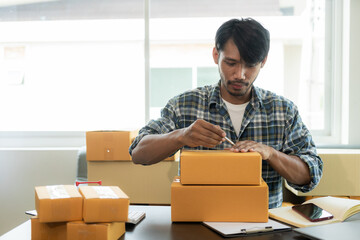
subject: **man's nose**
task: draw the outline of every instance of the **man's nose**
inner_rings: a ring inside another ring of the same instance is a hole
[[[245,73],[246,69],[245,68],[242,64],[238,64],[238,65],[235,71],[235,78],[240,79],[245,79]]]

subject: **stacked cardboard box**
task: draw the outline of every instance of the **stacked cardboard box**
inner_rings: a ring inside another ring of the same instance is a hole
[[[74,186],[70,185],[57,185],[53,186],[47,186],[35,187],[35,204],[37,212],[37,216],[31,219],[31,240],[63,239],[76,240],[80,239],[95,240],[115,240],[122,236],[125,232],[125,222],[127,221],[128,213],[129,200],[128,196],[117,187],[111,186],[83,186],[78,189]]]
[[[174,222],[192,221],[196,222],[201,221],[238,222],[268,222],[268,187],[261,177],[261,170],[262,162],[261,155],[255,152],[241,153],[235,153],[225,150],[199,151],[183,150],[180,156],[180,177],[175,177],[171,187],[171,215]]]
[[[178,175],[178,161],[180,154],[179,152],[159,163],[149,166],[145,166],[133,164],[132,159],[128,151],[130,146],[134,139],[138,134],[138,130],[125,130],[121,131],[88,131],[86,134],[86,151],[88,178],[89,181],[96,181],[101,180],[104,185],[112,185],[120,187],[130,197],[131,203],[138,204],[170,204],[170,186],[174,176]]]
[[[132,130],[130,131],[90,131],[86,132],[86,151],[87,151],[86,155],[87,161],[131,161],[131,157],[128,150],[132,142],[138,134],[138,130]]]

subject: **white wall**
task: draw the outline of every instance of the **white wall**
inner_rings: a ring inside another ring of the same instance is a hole
[[[360,96],[359,92],[360,90],[360,69],[358,65],[360,56],[360,25],[359,27],[360,19],[360,1],[356,0],[351,0],[350,5],[350,27],[349,32],[350,36],[349,49],[349,80],[350,78],[349,87],[349,131],[350,131],[356,134],[350,134],[349,144],[354,145],[360,145],[360,127],[359,123],[360,115],[360,106],[359,108]]]
[[[76,178],[77,162],[77,155],[78,149],[74,148],[63,149],[0,149],[0,236],[21,223],[25,222],[29,217],[24,214],[25,211],[35,209],[34,197],[34,186],[62,184],[74,184]]]

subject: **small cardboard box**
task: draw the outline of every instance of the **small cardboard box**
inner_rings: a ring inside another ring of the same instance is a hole
[[[87,224],[81,221],[77,222],[67,222],[67,239],[70,240],[85,240],[83,239],[90,240],[116,240],[120,238],[125,232],[125,222],[100,223]]]
[[[95,222],[126,222],[128,218],[129,198],[119,187],[115,186],[82,186],[78,188],[84,199],[83,214],[83,218],[84,222],[88,223]]]
[[[37,217],[33,217],[32,219],[31,217],[31,239],[34,240],[50,240],[48,239],[55,240],[66,240],[67,234],[67,227],[66,222],[45,223],[41,223]],[[72,238],[67,238],[70,239]]]
[[[260,154],[256,152],[236,153],[226,150],[182,150],[180,157],[180,166],[181,184],[222,184],[231,185],[258,185],[261,183],[262,165],[262,159]]]
[[[179,178],[176,176],[171,186],[171,217],[173,222],[200,222],[204,221],[227,222],[268,222],[268,186],[263,180],[259,186],[231,185],[182,185]]]
[[[131,144],[135,138],[138,134],[138,130],[134,130],[132,131],[90,131],[86,132],[86,157],[88,161],[131,161],[131,157],[129,153],[129,148]]]
[[[74,185],[53,185],[51,186],[41,186],[35,187],[35,205],[40,222],[61,222],[82,220],[83,199],[81,195],[77,189]]]

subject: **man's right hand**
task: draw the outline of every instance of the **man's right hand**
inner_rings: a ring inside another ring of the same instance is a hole
[[[222,143],[225,139],[226,134],[218,125],[214,125],[202,119],[199,119],[194,122],[188,127],[180,130],[182,131],[181,140],[184,146],[194,147],[203,146],[209,148],[213,148],[217,145]]]
[[[137,164],[150,165],[159,162],[175,152],[184,146],[194,147],[203,146],[208,148],[212,148],[226,140],[224,139],[226,133],[218,126],[210,123],[204,120],[199,119],[186,128],[178,129],[165,134],[152,134],[144,136],[132,152],[132,161]]]

